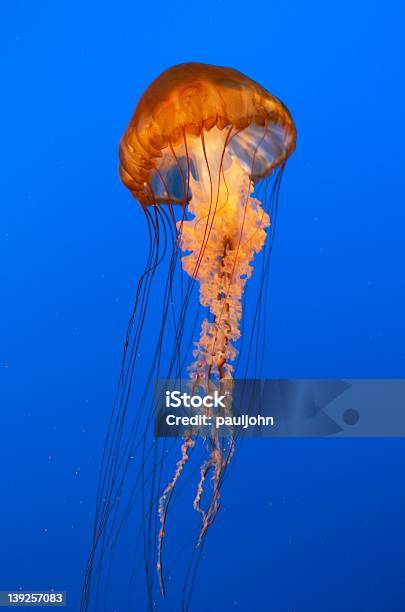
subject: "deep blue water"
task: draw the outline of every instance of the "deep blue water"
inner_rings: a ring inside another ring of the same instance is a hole
[[[99,459],[119,366],[122,341],[133,298],[135,280],[143,268],[147,238],[141,211],[117,178],[117,144],[140,95],[152,79],[169,65],[191,60],[233,66],[257,80],[288,105],[298,127],[298,146],[285,171],[271,271],[269,337],[264,367],[267,376],[300,377],[405,377],[404,266],[405,185],[404,158],[403,6],[401,1],[265,2],[216,1],[192,2],[83,1],[35,3],[19,0],[4,9],[1,146],[1,302],[0,589],[67,589],[70,610],[77,611],[81,580],[89,544]],[[207,541],[207,556],[194,595],[192,610],[265,610],[277,612],[393,612],[405,610],[404,440],[260,440],[240,455],[224,489],[221,511]]]

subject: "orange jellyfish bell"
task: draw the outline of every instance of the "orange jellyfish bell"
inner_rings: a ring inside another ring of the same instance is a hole
[[[185,63],[166,70],[148,87],[141,98],[120,144],[120,176],[123,182],[142,205],[166,203],[187,204],[192,196],[189,190],[190,174],[198,174],[197,167],[207,166],[212,177],[222,164],[224,152],[231,156],[236,156],[253,181],[266,177],[276,168],[283,165],[295,147],[296,133],[294,123],[288,110],[283,103],[257,83],[237,70],[200,63]]]

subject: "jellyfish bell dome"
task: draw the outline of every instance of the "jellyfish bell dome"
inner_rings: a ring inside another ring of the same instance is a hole
[[[202,181],[206,189],[208,180],[213,189],[221,172],[235,158],[254,183],[266,177],[276,168],[283,165],[295,147],[296,131],[291,115],[285,105],[256,82],[234,69],[198,63],[186,63],[167,69],[146,89],[120,142],[120,176],[123,182],[142,206],[166,203],[186,204],[191,200],[190,179]]]

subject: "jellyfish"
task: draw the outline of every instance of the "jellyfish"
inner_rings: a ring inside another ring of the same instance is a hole
[[[160,442],[152,437],[153,414],[151,392],[155,379],[187,377],[197,385],[232,381],[242,358],[244,299],[255,267],[260,267],[261,277],[254,299],[251,328],[243,347],[246,353],[244,376],[256,341],[255,374],[265,351],[258,346],[263,333],[261,322],[266,319],[267,278],[275,225],[279,188],[285,164],[296,145],[296,128],[287,107],[256,82],[235,69],[190,62],[166,70],[144,91],[119,145],[119,177],[133,195],[145,217],[149,241],[145,269],[138,282],[124,345],[121,369],[100,470],[92,545],[83,587],[82,610],[104,608],[108,598],[108,582],[126,522],[138,512],[136,546],[143,550],[142,572],[146,581],[147,607],[156,608],[156,591],[165,596],[164,546],[171,507],[187,465],[199,442],[190,432],[180,441]],[[213,433],[202,445],[190,504],[199,520],[193,550],[200,548],[219,511],[221,486],[235,451],[236,440],[230,435],[225,441]],[[134,561],[128,577],[131,582],[139,569]],[[172,467],[165,469],[171,456]]]

